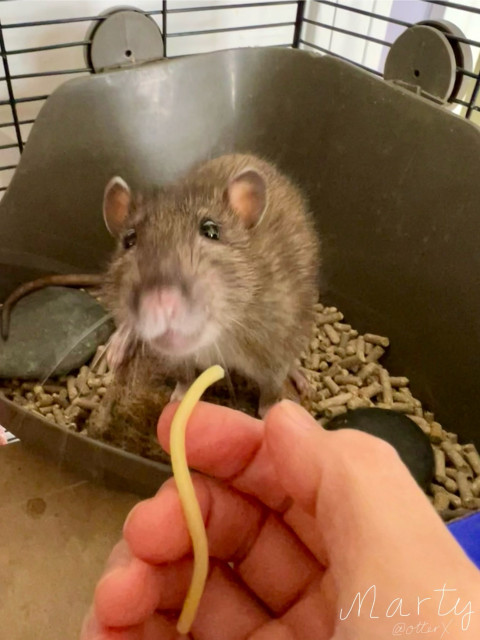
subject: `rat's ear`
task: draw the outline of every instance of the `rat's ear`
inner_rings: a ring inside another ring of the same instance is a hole
[[[131,200],[131,192],[129,186],[122,178],[115,176],[108,183],[105,189],[103,203],[103,214],[105,223],[108,230],[113,236],[117,237],[124,228],[124,224],[127,217]]]
[[[228,203],[235,212],[242,220],[247,228],[251,228],[257,225],[261,218],[265,210],[267,202],[266,184],[264,178],[256,171],[252,169],[247,169],[231,180],[225,192],[225,198]]]

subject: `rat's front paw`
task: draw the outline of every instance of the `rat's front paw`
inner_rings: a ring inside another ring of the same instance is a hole
[[[189,385],[185,383],[179,382],[177,382],[176,386],[170,397],[170,402],[180,402],[184,397],[189,387]]]

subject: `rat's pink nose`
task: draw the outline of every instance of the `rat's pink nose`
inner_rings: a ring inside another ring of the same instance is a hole
[[[141,312],[151,315],[163,315],[167,321],[178,315],[182,305],[182,295],[179,289],[171,287],[152,289],[143,294],[141,300]]]

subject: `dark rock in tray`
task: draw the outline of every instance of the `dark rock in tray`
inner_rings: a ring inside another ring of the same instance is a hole
[[[39,380],[51,374],[58,363],[54,375],[63,375],[81,366],[91,358],[99,345],[105,343],[112,331],[113,326],[111,321],[105,322],[87,335],[76,345],[78,339],[106,314],[105,309],[90,295],[82,291],[61,287],[49,287],[31,294],[19,301],[12,311],[9,338],[4,342],[0,336],[0,378],[17,378]]]
[[[434,460],[432,448],[429,439],[423,432],[420,427],[406,416],[395,411],[377,408],[360,408],[362,409],[351,410],[330,420],[325,426],[326,429],[333,430],[344,428],[356,429],[378,437],[390,443],[397,451],[400,457],[422,489],[427,490],[433,478],[434,470]]]

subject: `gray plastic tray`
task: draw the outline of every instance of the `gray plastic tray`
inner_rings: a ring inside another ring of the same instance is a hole
[[[443,426],[480,446],[476,401],[480,367],[480,129],[440,107],[339,60],[296,50],[260,48],[235,50],[160,62],[66,82],[50,96],[37,119],[13,180],[0,205],[0,297],[4,297],[18,283],[44,274],[100,270],[112,246],[100,215],[104,183],[118,173],[135,186],[164,183],[182,174],[196,161],[233,151],[250,151],[270,158],[303,187],[314,211],[323,243],[322,296],[335,303],[358,329],[388,334],[392,343],[388,364],[392,372],[410,376],[414,392],[433,409]],[[169,469],[72,434],[67,434],[3,400],[0,404],[0,423],[22,439],[60,463],[81,467],[86,475],[123,483],[130,489],[151,491],[165,478]]]

